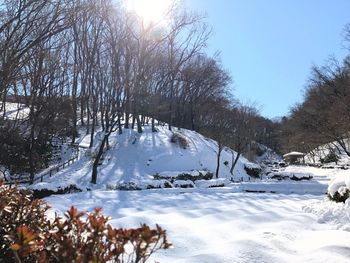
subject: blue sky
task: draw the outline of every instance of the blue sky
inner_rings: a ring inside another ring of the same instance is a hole
[[[296,103],[302,101],[303,91],[310,73],[311,65],[323,65],[332,55],[341,60],[348,53],[344,48],[345,42],[343,41],[344,27],[350,20],[350,0],[184,0],[186,5],[195,12],[206,13],[206,20],[213,30],[213,35],[209,41],[208,52],[212,55],[216,50],[221,51],[221,57],[223,65],[232,75],[234,80],[233,87],[235,96],[242,101],[256,101],[261,107],[261,115],[271,118],[288,114],[289,108]]]

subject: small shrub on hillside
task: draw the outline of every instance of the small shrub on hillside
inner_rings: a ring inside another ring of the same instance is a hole
[[[320,159],[321,163],[330,163],[334,162],[337,163],[339,159],[339,157],[335,154],[337,153],[331,152],[324,157],[326,158],[322,158]]]
[[[253,167],[245,165],[244,168],[244,169],[249,176],[254,177],[259,177],[260,173],[261,175],[262,169],[259,167]]]
[[[226,166],[228,166],[229,162],[226,160],[222,163]]]
[[[32,200],[29,192],[21,192],[15,188],[9,188],[0,181],[0,262],[74,262],[78,263],[89,262],[145,262],[151,254],[160,249],[167,249],[170,245],[166,237],[166,231],[157,225],[155,230],[146,225],[133,229],[121,229],[113,228],[107,223],[109,218],[101,214],[101,209],[97,209],[92,213],[82,213],[73,207],[65,213],[65,219],[57,217],[52,221],[48,220],[45,214],[48,208],[45,202],[40,200]]]
[[[182,134],[178,133],[173,133],[170,139],[170,142],[173,143],[177,143],[181,148],[186,149],[190,146],[190,143],[188,141]]]

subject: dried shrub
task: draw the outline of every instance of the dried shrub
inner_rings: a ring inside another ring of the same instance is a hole
[[[167,239],[165,231],[158,224],[154,230],[146,225],[142,225],[138,228],[132,229],[120,229],[111,227],[108,223],[109,218],[101,214],[101,209],[97,209],[92,213],[82,213],[73,207],[65,213],[65,218],[56,217],[52,222],[44,215],[48,208],[47,204],[41,200],[31,200],[30,192],[21,192],[15,188],[9,188],[0,181],[0,262],[92,262],[145,262],[156,250],[169,248],[170,244]]]
[[[183,135],[179,133],[173,133],[170,139],[170,142],[173,143],[177,143],[181,148],[186,149],[190,146],[190,144],[188,140]]]
[[[250,167],[245,165],[244,168],[244,169],[249,176],[258,178],[261,173],[262,169],[257,167]]]
[[[339,158],[336,153],[332,152],[328,153],[325,157],[326,158],[321,158],[320,160],[322,164],[333,163],[333,162],[337,163],[339,159]]]

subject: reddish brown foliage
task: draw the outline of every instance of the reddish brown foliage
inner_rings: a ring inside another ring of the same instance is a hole
[[[135,229],[122,229],[114,228],[107,224],[109,218],[101,214],[101,209],[97,208],[93,213],[81,213],[74,207],[65,213],[65,219],[57,217],[51,222],[45,216],[48,206],[42,200],[31,200],[29,192],[20,192],[17,188],[9,189],[0,181],[0,262],[78,262],[145,262],[156,250],[169,248],[170,244],[167,240],[165,231],[158,224],[154,230],[145,224]]]

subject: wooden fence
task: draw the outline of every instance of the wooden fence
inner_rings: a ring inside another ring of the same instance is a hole
[[[34,178],[34,182],[43,182],[43,179],[46,177],[50,177],[53,175],[66,167],[67,167],[76,162],[79,158],[79,151],[74,157],[62,163],[56,165],[50,168],[47,172],[43,172],[38,175]],[[14,179],[15,180],[6,181],[5,184],[10,185],[10,187],[15,184],[27,184],[31,182],[29,178],[25,178],[27,179],[18,180]],[[0,171],[0,172],[5,173],[1,171]]]

